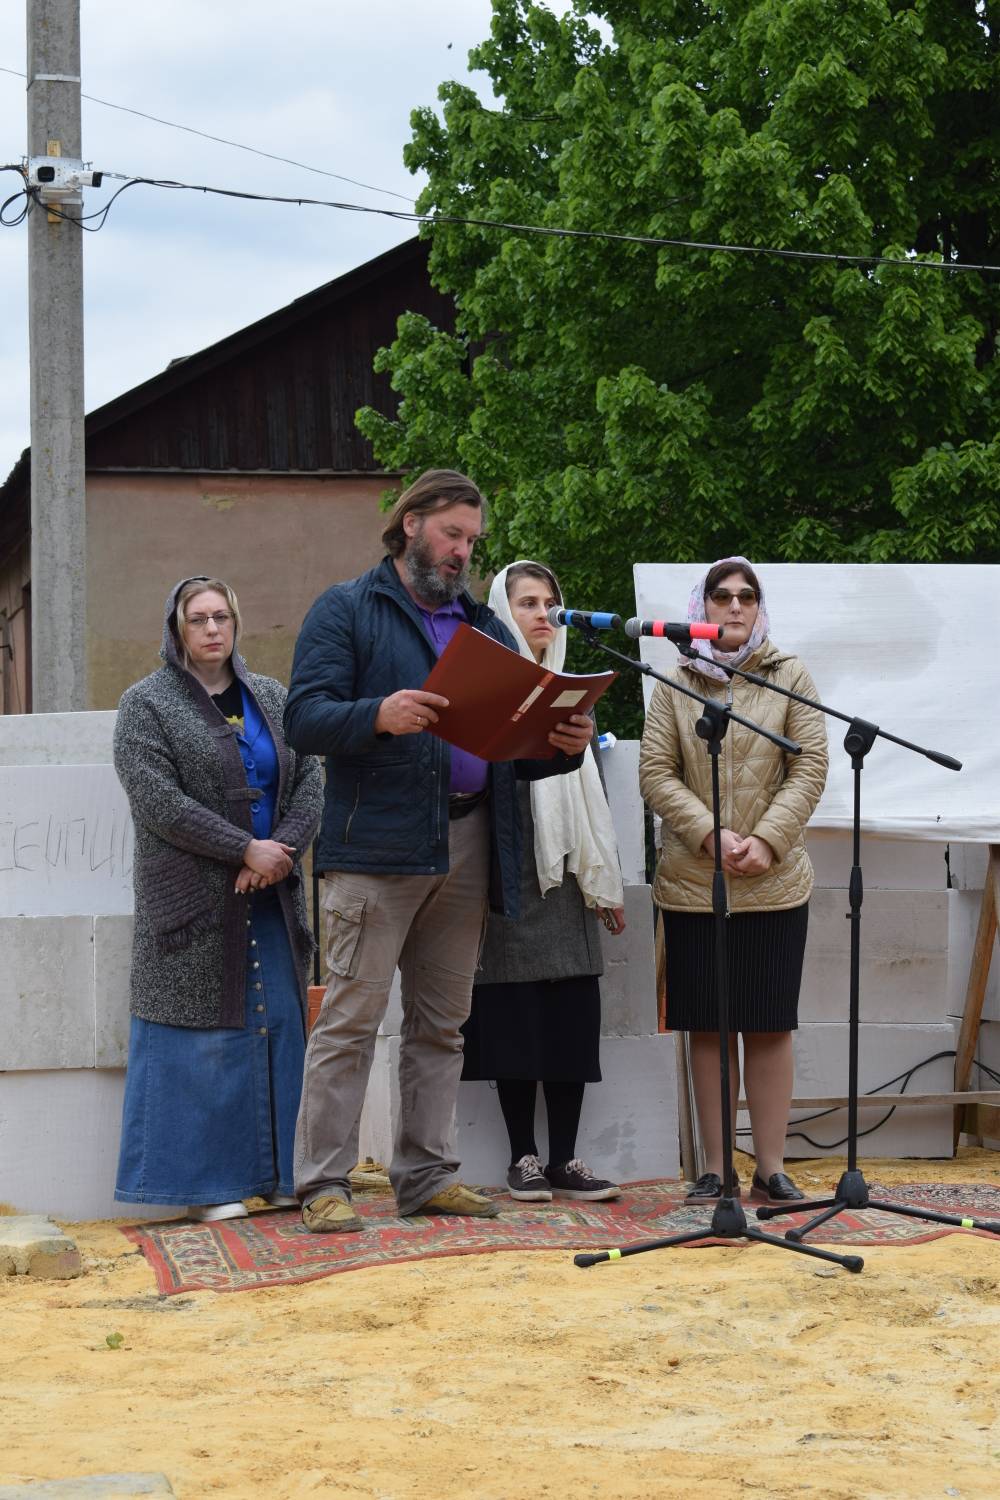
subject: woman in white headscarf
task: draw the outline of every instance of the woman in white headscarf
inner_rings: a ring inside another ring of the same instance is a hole
[[[730,1072],[733,1114],[739,1086],[738,1033],[743,1035],[745,1085],[757,1162],[750,1195],[755,1202],[784,1203],[804,1197],[783,1169],[783,1153],[793,1082],[792,1032],[795,1028],[813,874],[804,841],[804,828],[822,793],[829,764],[823,714],[736,676],[730,680],[720,663],[747,669],[778,686],[815,699],[814,683],[801,661],[771,644],[763,587],[747,558],[720,558],[697,583],[689,599],[688,619],[722,625],[726,651],[698,641],[697,655],[678,670],[677,680],[733,706],[742,715],[801,744],[797,757],[733,721],[723,741],[719,762],[722,808],[721,851],[728,910]],[[721,1196],[723,1172],[712,896],[714,849],[710,759],[694,728],[702,709],[696,701],[657,683],[647,713],[640,755],[640,788],[645,801],[662,820],[662,847],[653,895],[663,913],[667,976],[667,1020],[672,1029],[689,1032],[695,1102],[706,1154],[706,1170],[689,1195],[688,1202],[711,1202]]]
[[[598,916],[615,936],[624,930],[623,889],[616,843],[599,765],[596,736],[580,770],[544,781],[518,784],[522,827],[521,918],[515,922],[491,913],[465,1034],[464,1080],[494,1080],[512,1148],[507,1184],[514,1198],[542,1202],[554,1196],[599,1201],[619,1195],[617,1183],[596,1176],[576,1154],[576,1141],[586,1082],[600,1081],[600,975],[603,969]],[[558,672],[566,654],[566,630],[549,625],[546,611],[563,600],[552,570],[537,562],[519,561],[502,570],[493,581],[488,603],[513,633],[523,655]],[[544,1166],[533,1134],[538,1081],[546,1102],[549,1158]]]

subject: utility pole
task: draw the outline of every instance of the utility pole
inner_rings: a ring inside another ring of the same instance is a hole
[[[29,216],[29,339],[30,347],[32,708],[36,713],[86,709],[86,570],[82,230],[36,202]],[[29,157],[81,157],[80,0],[27,0],[27,121]],[[79,215],[80,207],[60,204],[59,214]]]

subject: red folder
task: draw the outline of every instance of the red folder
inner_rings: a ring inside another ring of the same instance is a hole
[[[589,675],[551,672],[466,624],[461,624],[422,687],[449,699],[449,709],[438,709],[439,721],[428,729],[447,742],[489,761],[550,758],[557,752],[548,742],[548,733],[572,714],[587,713],[618,675],[614,670]]]

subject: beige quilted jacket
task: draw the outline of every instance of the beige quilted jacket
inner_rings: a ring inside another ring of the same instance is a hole
[[[731,702],[736,712],[801,744],[801,756],[786,755],[773,743],[735,723],[730,723],[719,759],[722,826],[744,837],[752,834],[767,841],[775,854],[771,869],[757,876],[725,876],[730,912],[788,909],[805,903],[813,886],[813,870],[804,846],[804,828],[822,793],[829,765],[824,715],[739,678],[723,683],[681,666],[675,679],[708,696]],[[700,846],[713,827],[711,808],[711,763],[705,744],[694,732],[701,705],[657,682],[648,711],[641,743],[639,778],[643,799],[662,820],[662,848],[653,894],[658,906],[674,910],[711,910],[712,860]],[[800,660],[780,652],[767,639],[744,667],[782,686],[815,699],[817,690]]]

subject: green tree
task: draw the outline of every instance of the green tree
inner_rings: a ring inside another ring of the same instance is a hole
[[[709,558],[736,550],[762,560],[977,561],[1000,559],[1000,373],[996,356],[1000,279],[995,273],[844,264],[533,235],[444,223],[430,228],[432,277],[458,304],[455,336],[411,315],[400,318],[397,340],[377,357],[402,399],[395,422],[366,408],[357,420],[386,466],[457,465],[473,475],[493,500],[488,562],[531,554],[554,565],[574,603],[629,608],[633,560]],[[445,215],[739,245],[980,264],[1000,262],[1000,32],[994,3],[973,0],[583,0],[563,19],[530,0],[493,0],[491,35],[469,58],[489,76],[499,107],[487,109],[469,87],[447,82],[440,90],[444,116],[418,109],[404,160],[430,177],[420,209]]]

